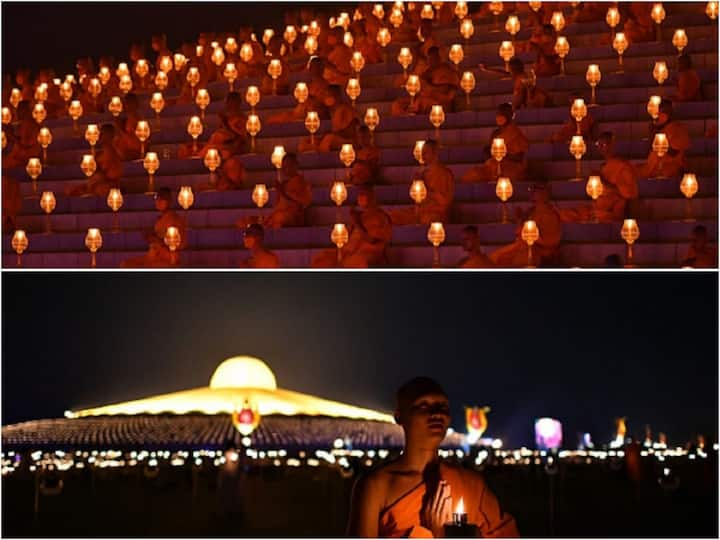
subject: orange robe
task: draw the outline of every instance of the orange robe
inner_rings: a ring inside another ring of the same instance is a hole
[[[184,249],[187,245],[187,232],[185,220],[173,210],[168,210],[157,219],[153,229],[153,233],[148,236],[149,247],[146,254],[128,259],[122,262],[121,267],[126,268],[141,268],[166,267],[177,265],[179,260],[179,253],[176,252],[175,263],[173,264],[170,249],[164,244],[164,237],[167,230],[170,226],[178,227],[181,243],[178,247],[177,251]]]
[[[535,221],[539,230],[539,237],[532,247],[532,266],[538,266],[546,259],[554,256],[558,251],[562,235],[562,224],[559,212],[549,204],[539,206],[532,207],[527,218]],[[497,250],[490,255],[490,259],[499,267],[522,267],[528,264],[528,248],[526,243],[521,239],[520,232],[523,224],[519,224],[517,232],[517,239],[512,243]]]
[[[343,144],[354,142],[355,134],[355,129],[356,111],[349,105],[344,103],[340,103],[333,108],[331,112],[331,132],[324,135],[318,144],[317,151],[324,152],[335,150],[339,150]],[[309,144],[309,140],[303,141],[298,146],[299,151],[306,151]]]
[[[354,72],[351,67],[350,62],[352,58],[353,50],[342,43],[335,45],[327,57],[326,62],[326,66],[323,73],[323,78],[330,84],[336,84],[344,87],[351,76]]]
[[[691,245],[682,264],[685,266],[691,266],[694,268],[717,268],[718,262],[717,249],[711,247],[708,244],[703,251],[697,251],[694,246]]]
[[[663,176],[670,177],[678,175],[685,167],[685,153],[690,147],[691,142],[687,127],[682,123],[675,121],[671,121],[662,128],[656,128],[654,133],[665,133],[668,141],[669,148],[667,153],[661,159],[651,149],[645,165],[638,168],[639,176],[643,177],[652,178]]]
[[[21,123],[18,130],[18,137],[13,139],[13,146],[9,153],[2,157],[2,168],[12,168],[22,166],[26,166],[29,159],[33,157],[39,157],[43,154],[40,145],[37,141],[37,137],[39,133],[40,127],[34,120],[30,119]]]
[[[679,72],[677,83],[677,91],[673,101],[685,102],[690,101],[698,101],[702,100],[701,91],[701,81],[698,74],[694,69]]]
[[[2,177],[2,211],[3,229],[8,225],[8,229],[2,232],[10,232],[10,229],[14,228],[17,214],[22,210],[22,198],[20,188],[20,182],[3,174]]]
[[[480,475],[456,466],[441,464],[440,469],[441,478],[449,483],[454,505],[462,497],[468,516],[468,523],[475,524],[481,537],[518,537],[519,533],[514,518],[503,512],[496,497],[490,490]],[[393,502],[380,513],[378,527],[378,538],[433,538],[433,534],[423,523],[421,516],[423,498],[426,491],[425,483],[423,482]]]
[[[454,176],[451,170],[439,162],[424,171],[423,178],[427,191],[426,199],[416,208],[400,208],[391,212],[393,224],[403,225],[416,223],[427,224],[434,222],[448,223],[450,215],[450,211],[454,198]]]
[[[312,191],[310,185],[301,174],[297,174],[282,184],[282,191],[278,188],[278,195],[275,201],[272,213],[267,217],[266,225],[271,228],[277,228],[285,226],[302,226],[304,223],[304,215],[305,209],[312,203]]]
[[[569,143],[573,136],[577,135],[577,123],[573,118],[564,123],[560,130],[551,136],[551,142],[562,142]],[[580,123],[580,133],[586,142],[595,141],[597,129],[597,124],[589,113]]]
[[[491,259],[481,251],[478,250],[461,259],[457,264],[457,268],[477,269],[475,268],[494,268],[495,266]]]
[[[274,269],[280,267],[279,260],[276,254],[266,249],[260,249],[254,253],[247,259],[240,264],[240,268],[257,269]]]
[[[507,154],[500,164],[500,176],[507,177],[513,182],[525,180],[527,170],[527,163],[525,155],[529,147],[529,142],[526,136],[513,121],[495,130],[491,136],[490,145],[494,138],[503,138],[507,149]],[[486,182],[495,181],[498,177],[498,162],[491,157],[482,164],[474,167],[465,173],[462,178],[462,182]]]
[[[356,155],[356,161],[353,163],[351,173],[351,182],[355,185],[370,183],[375,183],[379,180],[380,166],[379,168],[380,150],[374,146],[369,147],[363,147],[357,150]]]
[[[535,48],[537,52],[537,57],[534,66],[535,73],[539,77],[544,77],[557,75],[561,73],[560,62],[560,57],[554,52],[555,40],[543,34],[538,36],[534,34],[529,41]]]

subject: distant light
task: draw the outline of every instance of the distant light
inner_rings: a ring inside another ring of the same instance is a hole
[[[502,448],[503,444],[503,443],[501,439],[494,439],[491,445],[493,449],[498,449]]]
[[[663,471],[664,476],[669,476],[670,472],[670,469],[668,468],[664,468]]]
[[[333,447],[336,449],[342,449],[344,446],[344,442],[342,438],[336,438],[333,443]]]
[[[243,437],[241,441],[241,444],[245,447],[250,447],[252,442],[250,438],[251,437]]]

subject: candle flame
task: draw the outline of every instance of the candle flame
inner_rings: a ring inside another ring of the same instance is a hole
[[[461,497],[456,507],[455,513],[459,514],[463,514],[465,513],[464,502],[463,497]]]

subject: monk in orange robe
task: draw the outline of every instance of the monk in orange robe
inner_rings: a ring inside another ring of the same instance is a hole
[[[280,267],[279,260],[276,254],[264,247],[264,228],[259,223],[254,223],[247,226],[243,234],[243,243],[245,248],[250,251],[250,257],[241,262],[239,268],[256,269],[274,269]]]
[[[422,159],[426,166],[422,174],[422,178],[426,187],[427,195],[424,201],[415,208],[407,208],[397,209],[391,212],[393,224],[400,225],[414,224],[415,223],[428,224],[432,222],[449,222],[450,211],[454,198],[455,182],[453,172],[440,161],[438,142],[431,139],[425,142],[422,151]]]
[[[42,153],[41,147],[37,140],[40,128],[32,116],[32,107],[30,101],[23,100],[18,105],[17,110],[18,124],[15,129],[15,133],[13,137],[9,137],[13,142],[12,146],[7,155],[3,156],[2,165],[3,170],[27,165],[29,159],[35,157],[40,157]]]
[[[701,83],[701,80],[697,72],[693,67],[692,59],[689,55],[684,53],[678,59],[678,66],[677,89],[675,95],[671,98],[673,102],[702,101]]]
[[[280,180],[275,183],[277,196],[274,202],[272,213],[264,219],[264,226],[274,229],[291,226],[303,226],[305,211],[312,203],[312,189],[299,170],[297,156],[290,152],[283,157]]]
[[[521,108],[542,108],[552,106],[552,100],[549,94],[544,90],[537,86],[536,77],[533,70],[526,74],[524,63],[518,57],[514,57],[507,63],[510,70],[510,76],[513,80],[513,85],[512,104],[515,111]],[[508,74],[505,70],[501,70],[496,68],[487,67],[483,64],[479,64],[479,70],[484,74],[496,77],[507,78]]]
[[[353,144],[356,142],[357,130],[360,124],[356,111],[353,107],[343,101],[341,88],[336,85],[330,85],[328,89],[328,96],[324,103],[329,107],[329,111],[331,122],[331,132],[325,133],[317,144],[317,148],[313,148],[308,139],[301,141],[298,146],[298,151],[316,150],[320,152],[326,152],[334,150],[339,150],[343,144]]]
[[[131,92],[127,94],[123,99],[123,113],[114,119],[116,132],[115,139],[115,146],[122,159],[126,161],[145,157],[140,154],[141,148],[141,143],[135,133],[138,122],[142,119],[138,112],[139,106],[137,95]]]
[[[457,93],[460,77],[457,71],[447,62],[442,61],[438,47],[431,47],[427,54],[427,68],[420,74],[420,91],[413,100],[408,96],[399,97],[393,102],[391,113],[394,117],[406,114],[424,114],[429,113],[433,105],[440,104],[446,111],[451,110],[454,99]]]
[[[66,194],[70,196],[81,196],[94,195],[106,198],[111,188],[120,188],[120,183],[123,171],[122,159],[115,145],[115,129],[112,124],[103,124],[100,131],[99,146],[95,156],[96,170],[87,180],[86,184],[73,187],[68,186]]]
[[[350,29],[354,37],[354,46],[355,50],[360,51],[365,59],[366,64],[372,64],[382,62],[383,58],[383,53],[382,48],[377,41],[377,31],[372,32],[366,31],[366,27],[363,20],[355,21],[351,24]]]
[[[572,22],[580,23],[601,21],[605,21],[608,7],[609,7],[607,2],[581,2],[576,8],[576,12],[572,18]]]
[[[344,87],[351,76],[355,75],[350,63],[354,51],[343,42],[344,32],[342,27],[335,27],[328,33],[328,45],[331,49],[325,58],[325,70],[323,76],[329,84],[336,84]]]
[[[284,111],[273,114],[268,117],[265,123],[270,124],[280,124],[292,122],[304,122],[308,112],[315,111],[320,119],[329,119],[328,109],[324,102],[328,97],[328,91],[329,85],[322,75],[324,67],[324,63],[322,59],[318,57],[314,57],[310,62],[308,68],[310,76],[310,80],[307,84],[308,90],[308,97],[304,103],[297,103],[295,107],[289,111]]]
[[[718,262],[717,248],[713,248],[708,242],[706,226],[698,225],[693,230],[690,246],[688,250],[685,258],[682,262],[682,266],[690,266],[694,268],[717,268]]]
[[[392,223],[389,215],[377,204],[372,187],[367,185],[359,187],[357,195],[357,206],[351,210],[348,242],[340,250],[340,261],[336,249],[323,250],[315,256],[312,262],[312,268],[330,268],[334,267],[353,268],[366,268],[380,264],[384,261],[385,249],[392,236]]]
[[[462,230],[461,247],[466,254],[456,265],[457,268],[477,269],[480,268],[494,268],[495,266],[488,256],[483,252],[480,246],[480,240],[478,227],[474,225],[469,225]]]
[[[529,47],[537,53],[534,69],[537,76],[546,77],[557,75],[561,73],[560,58],[555,52],[556,34],[554,28],[549,24],[545,24],[534,32],[529,41]]]
[[[581,135],[587,143],[595,141],[597,138],[598,125],[592,115],[590,108],[587,113],[579,124],[571,114],[568,119],[557,132],[553,133],[549,138],[549,142],[569,143],[574,135]],[[574,100],[581,97],[578,93],[570,96],[569,108]]]
[[[492,132],[489,143],[483,150],[484,155],[488,156],[485,162],[467,171],[462,178],[462,182],[488,182],[497,180],[499,176],[507,177],[513,182],[525,180],[527,170],[527,163],[525,155],[529,147],[529,143],[527,138],[514,121],[514,113],[511,103],[504,103],[499,106],[496,115],[496,123],[498,127]],[[498,162],[491,156],[490,149],[494,138],[502,138],[505,143],[507,152],[500,165],[500,174],[498,175]]]
[[[517,238],[514,242],[497,250],[490,254],[490,258],[497,266],[514,268],[527,266],[528,262],[528,246],[522,239],[520,234],[525,221],[530,220],[535,221],[539,231],[539,237],[532,247],[532,266],[539,266],[555,257],[558,253],[562,234],[562,225],[559,213],[549,201],[549,195],[545,186],[541,184],[533,185],[531,199],[534,205],[524,213],[519,208],[516,215],[518,223],[516,231]]]
[[[640,196],[637,181],[637,174],[633,165],[628,161],[615,154],[615,138],[611,132],[604,132],[598,138],[597,147],[605,161],[601,164],[600,175],[603,186],[603,193],[589,205],[584,205],[580,207],[560,210],[561,219],[565,222],[579,222],[592,220],[593,215],[598,222],[611,222],[623,220],[628,201],[635,200]]]
[[[355,185],[366,184],[376,184],[380,179],[380,150],[374,143],[371,136],[371,132],[367,126],[361,126],[358,130],[358,147],[356,150],[356,158],[352,165],[350,173],[351,183]]]
[[[15,179],[3,173],[2,178],[2,223],[3,233],[10,233],[14,231],[16,227],[16,219],[18,214],[22,209],[22,198],[21,194],[20,183]]]
[[[655,40],[655,23],[652,18],[651,13],[652,4],[648,4],[644,2],[621,2],[618,6],[625,22],[623,27],[625,35],[630,43],[635,43],[651,41]]]
[[[172,209],[172,191],[166,187],[161,187],[155,196],[155,207],[161,213],[152,230],[145,233],[145,238],[149,245],[148,250],[144,255],[128,259],[122,262],[121,267],[126,268],[151,268],[179,266],[179,251],[187,247],[187,233],[185,220]],[[174,256],[165,244],[164,240],[167,229],[172,226],[178,229],[180,237],[180,243]]]
[[[673,116],[673,105],[671,101],[664,99],[660,103],[658,117],[651,133],[650,141],[654,140],[655,133],[664,133],[668,141],[668,151],[661,159],[651,148],[646,163],[638,166],[638,176],[645,178],[671,177],[679,175],[685,168],[685,155],[691,144],[689,133],[685,124],[675,120]]]
[[[275,88],[274,95],[286,95],[289,91],[289,82],[290,68],[285,58],[281,53],[282,43],[282,36],[276,35],[270,39],[267,50],[270,54],[265,57],[265,72],[262,77],[261,83],[259,89],[263,95],[273,95],[273,85]],[[267,70],[272,60],[279,60],[281,68],[281,73],[275,80],[268,74]]]
[[[401,455],[395,460],[380,466],[360,477],[353,488],[347,535],[351,537],[382,538],[444,538],[444,524],[452,521],[452,513],[462,498],[469,523],[476,525],[481,537],[519,537],[514,518],[503,511],[497,499],[485,482],[481,474],[458,465],[441,462],[438,456],[438,449],[446,434],[450,421],[450,407],[447,395],[437,382],[424,376],[407,381],[398,391],[395,419],[402,426],[405,436],[405,446]]]

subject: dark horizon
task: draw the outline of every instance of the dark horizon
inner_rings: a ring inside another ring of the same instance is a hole
[[[578,432],[589,431],[597,445],[612,439],[614,417],[627,415],[629,433],[641,437],[646,423],[668,435],[670,443],[681,444],[700,431],[718,440],[717,283],[716,274],[615,273],[611,274],[455,274],[399,273],[239,274],[174,272],[170,273],[4,273],[3,294],[2,424],[62,416],[65,409],[104,404],[207,385],[214,368],[227,357],[246,354],[264,359],[275,373],[279,386],[353,404],[391,411],[395,389],[407,379],[422,374],[438,378],[451,397],[454,429],[465,431],[462,405],[491,405],[487,436],[502,438],[508,446],[532,445],[533,419],[544,415],[564,422],[564,447],[576,447]]]

